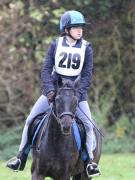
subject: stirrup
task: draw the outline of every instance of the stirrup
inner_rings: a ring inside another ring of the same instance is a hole
[[[14,172],[18,172],[21,166],[21,160],[15,156],[13,158],[9,159],[6,163],[6,167],[14,171]],[[18,159],[19,163],[18,169],[14,170],[12,168],[8,167],[9,162],[11,164],[13,164],[14,161],[17,161]]]

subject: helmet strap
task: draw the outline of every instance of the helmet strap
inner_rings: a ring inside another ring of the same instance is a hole
[[[76,39],[72,36],[70,32],[70,28],[67,29],[68,33],[65,34],[67,35],[71,38],[76,41],[78,39]]]
[[[72,39],[76,41],[78,39],[75,39],[70,33],[66,35],[68,35],[68,36],[72,38]]]

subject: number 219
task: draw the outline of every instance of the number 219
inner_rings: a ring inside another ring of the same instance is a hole
[[[69,68],[78,69],[80,65],[80,61],[81,59],[80,54],[74,53],[76,54],[70,54],[72,53],[67,54],[66,52],[62,52],[61,51],[60,56],[62,56],[62,57],[58,65],[59,67],[64,68]]]

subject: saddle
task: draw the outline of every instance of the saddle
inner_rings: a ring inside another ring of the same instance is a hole
[[[38,114],[33,120],[29,127],[28,134],[28,139],[29,143],[31,146],[31,148],[35,148],[38,149],[39,147],[39,145],[41,138],[45,131],[49,117],[50,116],[46,113],[40,113],[42,114]]]

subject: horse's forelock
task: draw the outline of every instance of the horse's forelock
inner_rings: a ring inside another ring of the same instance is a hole
[[[73,86],[73,81],[69,80],[64,80],[63,83],[63,87],[71,88],[75,88]]]

